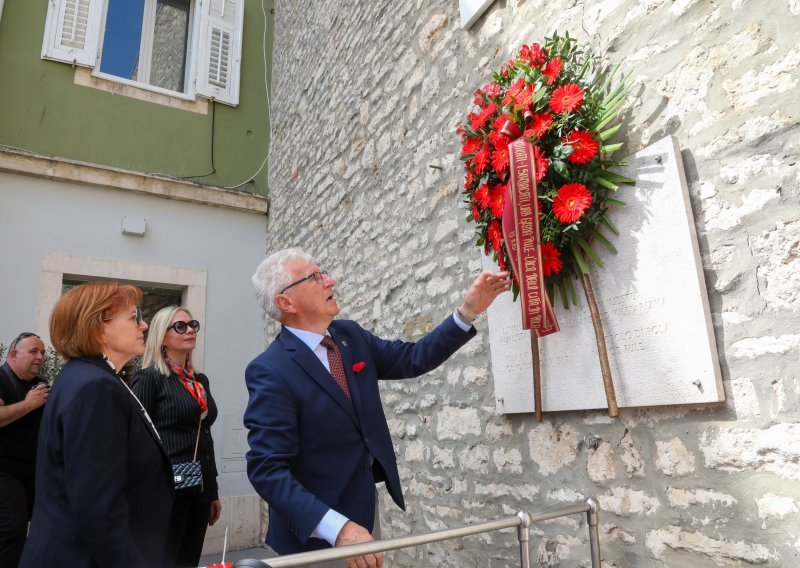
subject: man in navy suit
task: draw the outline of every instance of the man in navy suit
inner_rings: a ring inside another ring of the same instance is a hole
[[[268,315],[281,322],[283,328],[267,350],[250,363],[245,374],[250,399],[243,420],[249,431],[248,476],[255,489],[269,504],[269,525],[265,542],[280,555],[371,541],[375,518],[376,495],[375,484],[383,480],[396,505],[405,508],[394,452],[380,397],[378,380],[416,377],[437,367],[477,333],[471,323],[500,293],[510,288],[509,274],[484,272],[472,283],[460,307],[431,332],[415,343],[380,339],[350,320],[334,320],[340,311],[333,293],[336,281],[313,262],[311,257],[297,248],[275,252],[260,264],[253,278],[261,306]],[[378,554],[347,559],[349,567],[381,567],[384,555]]]

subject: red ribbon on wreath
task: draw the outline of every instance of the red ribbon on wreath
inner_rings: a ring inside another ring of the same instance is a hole
[[[545,287],[540,248],[541,241],[539,228],[538,197],[536,186],[534,149],[530,142],[524,138],[520,138],[522,131],[511,121],[507,121],[501,132],[513,140],[509,145],[509,176],[505,194],[502,221],[502,230],[508,256],[520,290],[523,329],[531,329],[540,337],[559,331],[559,327]]]

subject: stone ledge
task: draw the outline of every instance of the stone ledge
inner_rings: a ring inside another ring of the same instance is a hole
[[[78,66],[75,70],[74,84],[100,90],[116,95],[120,95],[165,106],[202,114],[208,114],[208,101],[204,99],[192,100],[178,96],[167,94],[102,77],[93,76],[93,70]]]
[[[266,215],[269,207],[266,197],[178,180],[137,172],[55,157],[46,156],[21,150],[0,146],[0,172],[4,172],[120,190],[207,205]]]

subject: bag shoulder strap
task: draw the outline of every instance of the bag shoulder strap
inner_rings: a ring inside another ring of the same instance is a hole
[[[198,427],[197,431],[195,448],[194,453],[193,460],[191,461],[196,461],[197,457],[197,454],[199,446],[199,441],[200,433],[201,429],[202,417],[201,417],[198,422]]]

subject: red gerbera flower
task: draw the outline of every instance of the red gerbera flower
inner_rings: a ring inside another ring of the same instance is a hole
[[[509,163],[509,157],[508,146],[498,148],[493,152],[492,157],[492,164],[496,173],[500,174],[508,169]]]
[[[543,271],[545,277],[559,273],[562,267],[562,262],[560,259],[560,253],[556,247],[550,242],[544,242],[540,244],[541,259]]]
[[[520,92],[522,92],[525,86],[525,78],[521,78],[516,82],[510,86],[502,102],[503,106],[509,106],[515,99]]]
[[[556,198],[553,201],[552,207],[555,215],[562,223],[573,223],[579,220],[585,211],[592,203],[592,196],[584,185],[580,183],[571,183],[563,186],[558,190]]]
[[[473,159],[474,164],[476,173],[478,174],[482,173],[485,169],[489,162],[490,156],[490,150],[488,144],[483,144],[480,149],[475,155]]]
[[[534,84],[529,84],[515,96],[515,106],[522,108],[526,108],[530,106],[532,102],[533,96]]]
[[[488,138],[491,144],[497,149],[503,148],[507,148],[510,142],[509,138],[501,133],[499,129],[494,130],[488,134]]]
[[[473,197],[475,201],[482,210],[487,209],[491,204],[491,197],[489,188],[488,184],[481,184],[475,191]]]
[[[567,158],[569,162],[577,164],[584,164],[592,160],[598,151],[599,144],[588,131],[575,130],[566,137],[563,142],[572,146],[573,150],[571,155]]]
[[[566,112],[571,112],[577,109],[581,104],[583,100],[584,92],[577,84],[571,83],[555,89],[551,97],[549,103],[551,108],[557,113]]]
[[[461,157],[462,156],[473,154],[478,150],[482,142],[481,138],[467,138],[462,147]]]
[[[467,191],[468,190],[470,189],[474,181],[474,176],[472,172],[469,168],[467,168],[467,172],[465,178],[464,187]]]
[[[546,65],[542,71],[542,74],[548,77],[547,85],[551,85],[556,79],[558,75],[561,71],[563,67],[563,61],[557,57],[550,60]]]
[[[492,125],[493,130],[500,131],[504,126],[506,121],[511,119],[509,114],[501,114],[495,118]]]
[[[535,178],[537,182],[541,181],[545,177],[547,170],[549,166],[549,161],[546,156],[547,155],[536,146],[534,146],[534,154],[535,174]]]
[[[484,109],[480,113],[476,114],[471,114],[469,117],[472,128],[476,130],[482,127],[491,116],[496,112],[497,108],[495,104],[491,103]]]
[[[492,186],[490,190],[491,200],[491,209],[493,216],[499,219],[502,217],[504,203],[504,198],[506,186],[502,184],[497,184]]]
[[[488,239],[492,247],[495,251],[499,251],[501,249],[502,233],[501,225],[498,221],[494,220],[490,223],[487,232]]]
[[[548,131],[553,122],[553,114],[546,112],[534,114],[532,123],[528,129],[524,132],[524,136],[540,138]]]
[[[475,203],[473,202],[471,206],[471,211],[472,217],[475,222],[479,222],[478,221],[480,217],[480,211]]]

